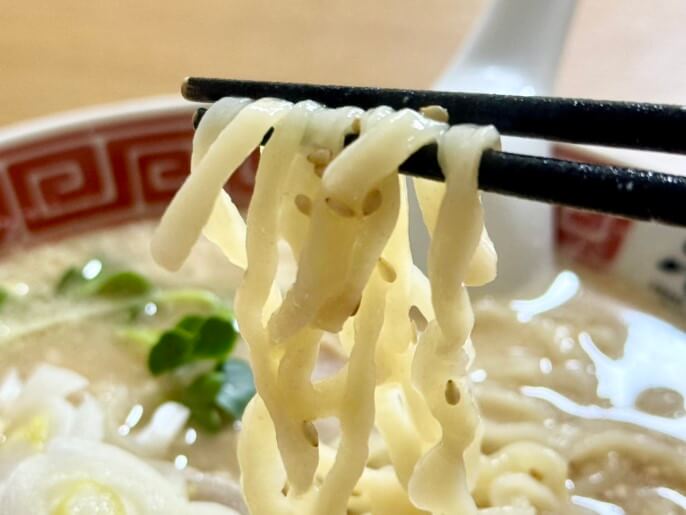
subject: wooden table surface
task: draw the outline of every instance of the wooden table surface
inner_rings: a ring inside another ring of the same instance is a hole
[[[0,99],[0,125],[67,109],[127,98],[174,92],[185,75],[196,75],[413,87],[428,87],[460,45],[471,25],[486,4],[486,0],[195,0],[0,0]],[[686,15],[686,2],[679,0],[581,0],[559,76],[558,94],[686,103],[686,38],[683,26]]]

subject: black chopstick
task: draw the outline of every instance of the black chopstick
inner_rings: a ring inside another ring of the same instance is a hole
[[[686,177],[633,168],[593,164],[493,151],[485,151],[482,157],[479,170],[479,187],[483,190],[581,209],[600,212],[626,218],[686,227]]]
[[[182,85],[182,95],[192,101],[213,102],[227,96],[240,96],[252,98],[275,97],[295,102],[310,99],[333,108],[352,105],[367,109],[381,105],[387,105],[397,109],[408,107],[416,110],[429,105],[440,105],[448,111],[451,124],[470,123],[481,125],[494,124],[502,134],[570,142],[680,153],[686,153],[686,106],[659,104],[548,97],[518,96],[361,87],[338,86],[189,77]]]
[[[488,150],[483,153],[480,163],[478,181],[481,190],[581,209],[596,211],[632,219],[659,222],[672,225],[686,226],[686,177],[632,168],[584,163]],[[436,144],[424,146],[398,167],[404,174],[439,180],[444,179],[436,157]]]
[[[659,222],[672,225],[686,226],[686,177],[632,168],[592,164],[488,150],[482,155],[479,168],[479,188],[483,190],[640,220]],[[434,96],[436,92],[406,91],[412,98],[400,97],[401,104],[389,102],[388,92],[395,94],[401,90],[320,86],[263,82],[189,78],[183,84],[183,94],[187,99],[208,102],[227,96],[276,97],[294,101],[310,98],[330,107],[352,105],[369,108],[382,104],[398,107],[420,108],[426,105],[445,105]],[[662,112],[672,122],[664,122],[676,133],[686,134],[686,116],[673,114],[686,112],[684,107],[648,104],[494,95],[438,93],[446,98],[458,95],[466,105],[471,101],[495,102],[507,106],[506,98],[520,103],[518,113],[525,113],[524,102],[531,108],[547,107],[547,116],[553,117],[557,101],[567,105],[559,111],[563,118],[581,120],[584,116],[573,114],[572,103],[581,107],[582,111],[601,118],[600,112],[619,113],[627,119],[641,119],[641,111],[655,125]],[[444,180],[437,158],[435,145],[426,145],[410,156],[399,168],[403,173],[435,180]],[[531,115],[520,123],[509,121],[500,113],[493,112],[496,118],[487,118],[480,113],[478,119],[462,119],[463,122],[493,124],[502,132],[502,125],[521,127],[534,122]],[[630,144],[635,148],[657,148],[644,144],[648,135],[639,130],[639,136],[626,131],[624,140],[615,134],[613,141],[625,147],[631,139],[640,140],[640,144]],[[660,146],[674,152],[686,152],[686,142],[673,139],[672,144]],[[514,134],[557,139],[532,126],[527,133],[508,132]],[[597,143],[579,131],[576,137],[566,141]],[[324,100],[336,91],[341,92],[346,99],[336,98],[332,103]],[[205,110],[199,107],[194,118],[194,126],[200,122]],[[602,143],[606,145],[611,136],[604,135]],[[345,142],[350,143],[355,136],[350,135]],[[605,121],[607,127],[618,123]],[[380,97],[374,97],[372,92],[379,92]],[[449,108],[451,123],[455,123]],[[423,97],[427,102],[418,102]]]

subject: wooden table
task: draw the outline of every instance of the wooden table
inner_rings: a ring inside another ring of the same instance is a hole
[[[198,75],[416,87],[429,86],[458,47],[476,17],[486,4],[485,0],[198,0],[191,2],[184,0],[2,0],[0,11],[1,124],[91,104],[177,91],[181,79],[187,75]],[[686,38],[682,29],[686,14],[686,2],[679,0],[581,0],[560,74],[558,92],[566,95],[678,102],[686,104]]]

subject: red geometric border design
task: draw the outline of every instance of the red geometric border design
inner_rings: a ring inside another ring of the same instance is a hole
[[[593,268],[604,268],[613,262],[621,249],[626,236],[633,223],[628,220],[557,206],[555,215],[556,237],[557,250],[566,257]]]
[[[19,207],[23,215],[26,230],[33,235],[38,235],[55,227],[67,224],[73,221],[102,214],[130,209],[133,203],[126,179],[120,169],[110,169],[107,163],[99,161],[98,150],[95,145],[82,144],[71,148],[65,148],[58,152],[50,152],[10,163],[5,167]]]
[[[0,249],[8,245],[12,240],[16,239],[16,233],[20,231],[22,222],[18,211],[12,206],[10,194],[11,188],[8,184],[5,177],[0,174]]]
[[[620,251],[634,223],[628,220],[602,214],[557,206],[555,210],[555,235],[557,251],[564,257],[596,269],[602,269],[613,263]],[[554,146],[554,156],[563,159],[588,162],[595,161],[582,151],[575,151],[568,147]]]
[[[29,143],[0,149],[0,252],[6,251],[20,243],[36,243],[65,235],[118,223],[159,215],[178,189],[189,172],[193,132],[189,113],[145,115],[137,120],[122,122],[97,122],[86,129],[75,130],[54,136],[36,136]],[[240,208],[246,208],[252,191],[259,152],[255,151],[233,176],[227,188]]]
[[[115,138],[107,143],[107,154],[113,170],[122,175],[134,191],[134,195],[140,195],[139,201],[146,205],[146,211],[155,206],[163,207],[169,202],[188,174],[192,142],[192,132],[188,130],[180,131],[172,130],[122,138]]]

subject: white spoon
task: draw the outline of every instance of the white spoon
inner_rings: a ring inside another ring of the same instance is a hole
[[[547,95],[551,94],[559,59],[576,2],[572,0],[494,0],[454,60],[433,86],[437,90],[528,95]],[[495,292],[513,291],[551,277],[553,259],[552,208],[546,204],[485,193],[483,197],[486,213],[486,223],[499,255],[498,279],[482,291]],[[427,239],[417,206],[411,205],[411,226],[415,257],[423,268],[425,264]],[[537,155],[548,155],[550,146],[542,141],[503,137],[503,148],[508,151]]]

